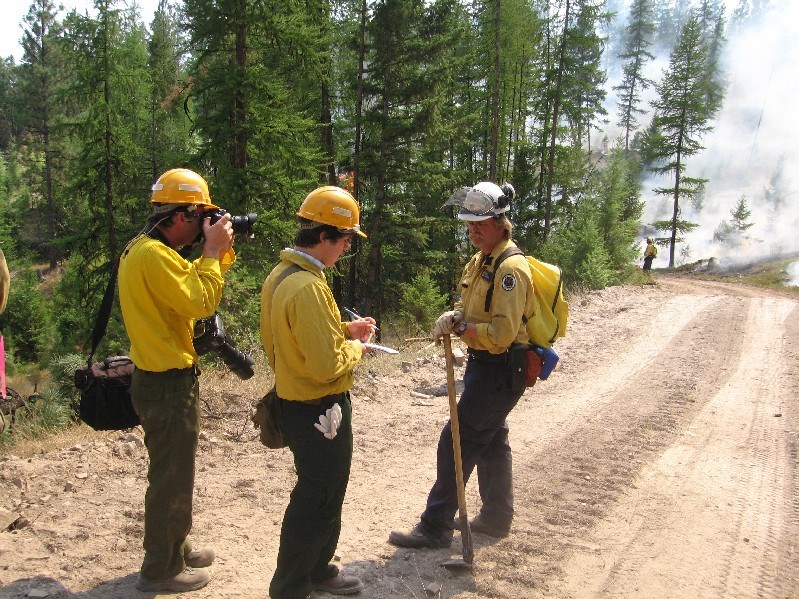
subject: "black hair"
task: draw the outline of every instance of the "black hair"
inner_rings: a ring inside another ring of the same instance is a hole
[[[349,234],[342,231],[333,225],[321,224],[311,227],[307,227],[307,225],[318,224],[314,222],[299,216],[300,228],[295,238],[295,245],[298,247],[313,247],[322,242],[322,236],[324,233],[327,240],[335,241]]]
[[[168,227],[172,226],[174,217],[178,212],[188,212],[188,208],[192,205],[177,205],[173,210],[164,212],[164,211],[159,212],[158,209],[168,205],[167,204],[159,203],[154,203],[153,204],[156,209],[157,210],[147,217],[147,224],[153,226],[162,225],[168,228]]]

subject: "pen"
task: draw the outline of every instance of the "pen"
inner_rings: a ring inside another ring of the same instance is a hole
[[[354,320],[359,320],[363,318],[357,314],[354,310],[345,307],[342,310],[349,319]],[[373,331],[379,331],[379,329],[375,324],[371,324]]]

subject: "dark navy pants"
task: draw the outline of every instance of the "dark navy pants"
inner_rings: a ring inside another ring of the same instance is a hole
[[[509,528],[513,517],[512,457],[508,437],[507,417],[525,390],[523,375],[513,374],[510,365],[504,360],[491,362],[479,360],[470,355],[464,377],[464,390],[458,403],[458,413],[464,482],[468,480],[473,470],[477,468],[479,490],[482,501],[481,520],[497,528]],[[435,535],[452,530],[454,517],[458,509],[457,492],[451,426],[449,421],[441,432],[437,452],[437,479],[429,494],[426,508],[420,519],[423,529]]]

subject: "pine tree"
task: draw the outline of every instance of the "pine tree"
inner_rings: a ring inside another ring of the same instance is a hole
[[[55,8],[51,0],[35,0],[25,18],[25,27],[22,42],[24,53],[19,70],[18,86],[21,124],[27,133],[24,142],[34,154],[40,154],[44,160],[41,169],[29,169],[29,184],[38,189],[34,196],[42,200],[22,212],[31,224],[28,232],[32,233],[38,229],[38,223],[46,223],[46,230],[43,234],[50,269],[54,269],[61,255],[57,243],[63,212],[56,199],[54,190],[55,166],[58,151],[54,133],[58,114],[59,74],[61,67],[59,53],[60,24],[56,18]],[[44,207],[41,211],[34,207],[39,203]]]
[[[625,61],[623,69],[623,81],[612,89],[619,91],[618,112],[619,120],[617,124],[624,129],[624,149],[630,149],[630,133],[639,127],[637,116],[646,113],[644,109],[640,108],[642,92],[655,83],[644,75],[644,69],[647,62],[653,60],[654,56],[649,50],[652,44],[652,36],[655,30],[651,0],[634,0],[630,10],[630,16],[629,23],[625,32],[626,42],[624,51],[617,57]]]
[[[364,184],[369,186],[368,213],[369,249],[365,286],[370,292],[364,309],[376,317],[386,309],[396,307],[397,298],[384,296],[382,291],[410,281],[413,272],[405,266],[411,261],[431,263],[429,256],[443,252],[440,235],[430,244],[430,227],[437,228],[432,214],[440,218],[439,207],[455,185],[465,183],[452,181],[446,167],[452,140],[456,139],[460,118],[453,108],[453,79],[457,76],[451,56],[453,39],[446,23],[461,23],[456,4],[448,0],[427,6],[420,0],[383,0],[377,4],[367,28],[369,72],[365,82],[364,141],[361,163]],[[450,123],[444,116],[457,115]]]
[[[192,85],[188,96],[199,135],[199,146],[195,161],[212,173],[213,192],[225,198],[225,210],[238,214],[255,210],[262,215],[259,220],[265,227],[285,235],[283,221],[295,212],[300,200],[319,179],[325,163],[319,144],[321,78],[324,53],[320,52],[319,3],[304,5],[274,1],[238,0],[185,0],[186,28],[193,57],[191,68]]]
[[[674,50],[671,54],[669,67],[660,83],[656,87],[659,97],[652,103],[656,111],[647,145],[648,149],[646,153],[654,162],[651,168],[656,174],[674,174],[674,184],[669,187],[655,189],[656,194],[667,195],[673,197],[673,213],[670,225],[665,227],[662,222],[654,224],[657,228],[667,228],[671,230],[669,266],[673,268],[678,231],[690,228],[691,223],[685,223],[680,217],[681,200],[694,197],[701,193],[706,179],[685,176],[686,159],[704,149],[700,142],[702,135],[712,129],[711,120],[718,110],[721,100],[721,93],[709,75],[707,67],[708,50],[703,38],[700,24],[696,15],[692,15],[684,26]]]
[[[61,342],[68,347],[84,343],[89,336],[86,330],[92,323],[86,321],[85,314],[95,313],[97,304],[108,283],[109,272],[127,241],[140,228],[144,216],[150,210],[146,200],[151,183],[148,155],[150,124],[148,113],[150,91],[146,68],[147,54],[145,29],[137,19],[134,9],[118,10],[112,0],[95,0],[96,18],[72,11],[64,18],[63,49],[65,88],[61,101],[64,114],[65,160],[68,165],[65,208],[70,212],[61,241],[69,258],[66,276],[59,285],[61,306],[70,306],[58,311],[56,325],[62,336]],[[112,318],[107,337],[114,340],[124,334],[120,320]]]
[[[603,105],[606,95],[604,87],[607,77],[602,65],[603,41],[598,32],[609,19],[609,15],[603,11],[604,0],[576,0],[575,5],[575,14],[574,25],[567,33],[567,76],[564,81],[563,114],[569,123],[570,135],[575,146],[580,147],[585,143],[590,151],[590,131],[593,122],[601,122],[607,113]]]
[[[0,58],[0,152],[7,154],[12,141],[19,135],[18,121],[15,109],[16,104],[15,95],[17,88],[17,77],[18,69],[12,56],[6,58]]]
[[[150,116],[150,142],[149,146],[150,176],[153,182],[165,171],[176,166],[184,164],[190,151],[190,122],[184,111],[183,101],[183,90],[187,84],[186,75],[182,67],[183,50],[177,14],[166,0],[159,0],[158,7],[154,14],[148,44],[148,70],[151,83]]]
[[[745,195],[741,195],[735,207],[731,209],[730,213],[731,219],[722,221],[714,233],[714,241],[721,244],[737,248],[743,243],[752,239],[746,233],[755,223],[749,221],[752,212],[748,208]]]

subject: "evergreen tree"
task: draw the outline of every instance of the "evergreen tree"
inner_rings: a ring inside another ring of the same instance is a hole
[[[383,306],[383,290],[409,281],[414,271],[407,267],[409,260],[428,263],[441,244],[440,239],[430,248],[429,241],[430,214],[436,213],[453,186],[446,171],[446,155],[452,139],[453,125],[443,122],[442,114],[451,114],[453,100],[444,93],[451,90],[454,63],[446,58],[452,49],[450,31],[442,24],[459,20],[453,2],[438,2],[426,7],[422,0],[384,0],[376,4],[372,20],[367,24],[367,62],[370,66],[365,83],[364,140],[361,162],[364,183],[369,186],[368,217],[369,247],[365,287],[370,291],[363,308],[378,319],[391,304]],[[396,298],[384,297],[387,302],[396,303]]]
[[[658,174],[674,174],[674,183],[669,187],[654,189],[657,194],[671,196],[673,200],[673,212],[670,227],[671,233],[669,266],[674,267],[675,251],[678,231],[688,225],[680,219],[680,203],[682,199],[693,197],[701,193],[706,179],[685,176],[686,159],[704,149],[700,142],[702,135],[712,129],[711,121],[720,106],[721,94],[717,86],[708,75],[707,64],[708,50],[703,38],[700,24],[696,15],[692,15],[685,24],[674,50],[671,54],[669,67],[660,83],[656,87],[659,96],[653,103],[656,112],[648,141],[648,155],[655,161],[651,169]]]
[[[150,164],[150,177],[153,182],[166,170],[184,164],[190,151],[190,122],[185,113],[183,103],[183,91],[186,84],[186,75],[182,67],[183,50],[176,11],[168,4],[167,0],[159,0],[158,7],[154,14],[148,44],[148,70],[151,83],[149,160]]]
[[[640,108],[641,100],[641,93],[655,83],[650,79],[644,76],[644,70],[647,62],[654,59],[654,55],[648,50],[652,44],[652,36],[655,30],[651,0],[633,0],[630,12],[629,23],[625,32],[626,42],[624,51],[617,57],[625,61],[622,82],[612,89],[619,91],[619,99],[617,103],[619,120],[617,124],[624,129],[624,149],[630,149],[630,133],[638,128],[639,124],[637,116],[645,114],[645,109]]]
[[[14,108],[16,103],[14,98],[17,86],[16,80],[17,76],[17,68],[12,57],[0,58],[0,152],[7,153],[12,142],[17,137],[19,133],[16,114]]]
[[[785,157],[781,156],[778,161],[774,171],[769,180],[769,184],[764,187],[764,198],[768,213],[768,219],[771,226],[775,224],[779,217],[782,213],[786,200],[790,195],[790,191],[786,180],[785,171]]]
[[[590,151],[590,131],[592,123],[601,121],[607,113],[603,105],[606,95],[604,87],[607,77],[602,65],[602,56],[604,41],[599,35],[599,31],[609,19],[608,13],[603,12],[604,0],[577,0],[574,5],[575,11],[574,26],[569,29],[567,36],[567,67],[563,97],[563,113],[569,124],[570,136],[575,146],[582,147],[584,141]]]
[[[149,172],[148,151],[150,125],[148,111],[150,95],[146,66],[147,54],[144,26],[137,22],[134,10],[116,10],[111,0],[96,0],[97,19],[71,11],[64,20],[64,71],[69,73],[68,88],[63,98],[70,154],[64,157],[69,161],[69,218],[63,240],[69,258],[68,269],[76,276],[70,285],[58,287],[65,303],[82,307],[76,318],[74,312],[58,312],[56,326],[66,337],[60,342],[73,348],[90,337],[87,330],[93,323],[87,321],[85,314],[93,314],[106,287],[110,269],[117,259],[124,244],[138,230],[148,209],[145,199],[152,183]],[[121,322],[113,317],[107,336],[111,339],[124,337]]]
[[[585,185],[585,178],[589,170],[588,156],[582,147],[583,132],[588,130],[587,124],[604,112],[600,105],[605,93],[589,89],[593,83],[604,81],[605,74],[600,68],[601,40],[596,33],[600,23],[607,18],[601,11],[601,3],[588,2],[581,0],[566,0],[562,10],[549,18],[545,34],[546,45],[543,55],[546,66],[539,91],[542,95],[536,106],[536,117],[541,126],[533,135],[540,153],[540,177],[538,191],[542,197],[542,242],[548,237],[553,227],[568,221],[572,204]]]
[[[50,0],[35,0],[25,18],[25,27],[22,42],[24,54],[19,70],[18,91],[19,95],[21,124],[27,133],[23,141],[34,155],[41,155],[42,160],[41,167],[29,169],[28,185],[35,189],[33,206],[23,207],[21,216],[29,223],[28,230],[31,235],[38,235],[43,239],[50,268],[54,269],[61,254],[56,242],[59,236],[64,213],[55,196],[54,183],[58,149],[54,135],[57,124],[61,64],[59,54],[60,25],[57,20],[54,5]],[[42,224],[47,228],[39,233]]]
[[[318,180],[324,161],[318,140],[323,54],[320,50],[319,18],[313,13],[319,6],[259,0],[185,0],[187,30],[193,57],[191,68],[192,86],[188,93],[200,139],[196,162],[212,174],[213,193],[225,198],[225,208],[234,213],[257,211],[265,228],[282,237],[285,226],[281,222],[294,213],[301,199]]]
[[[732,13],[730,20],[730,30],[734,32],[739,32],[746,26],[749,21],[751,12],[749,0],[739,0],[738,4]]]
[[[748,208],[745,195],[741,195],[735,207],[730,211],[731,219],[722,221],[714,233],[714,241],[721,244],[737,248],[743,243],[752,239],[746,233],[755,223],[748,221],[751,216],[751,212]]]
[[[726,39],[724,32],[726,24],[724,13],[724,7],[719,0],[702,0],[698,10],[698,14],[708,52],[706,63],[707,77],[713,84],[708,93],[723,93],[724,85],[724,79],[720,64],[723,49]],[[721,103],[721,98],[709,98],[708,101]]]
[[[636,160],[623,151],[616,148],[610,152],[605,168],[600,172],[587,195],[593,199],[598,211],[598,223],[602,233],[603,245],[615,274],[613,281],[617,283],[623,280],[637,252],[634,242],[637,235],[644,203],[640,199],[640,185],[638,181],[639,168]]]

